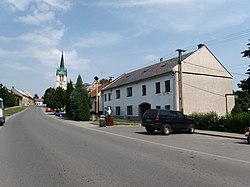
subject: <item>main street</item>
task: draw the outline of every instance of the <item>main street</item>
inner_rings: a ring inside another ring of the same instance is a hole
[[[153,135],[147,135],[143,127],[116,127],[100,128],[89,123],[85,122],[75,122],[67,120],[57,119],[44,113],[41,108],[35,107],[30,107],[26,110],[10,118],[0,130],[0,186],[6,187],[25,186],[98,186],[228,186],[249,186],[250,182],[249,174],[250,172],[250,146],[242,140],[183,133],[164,136],[159,134]]]

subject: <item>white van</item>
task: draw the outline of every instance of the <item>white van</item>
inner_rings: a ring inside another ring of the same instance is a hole
[[[0,125],[3,125],[5,122],[5,118],[4,107],[3,100],[4,99],[0,98]]]

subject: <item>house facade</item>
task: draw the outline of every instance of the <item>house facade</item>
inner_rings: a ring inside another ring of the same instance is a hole
[[[90,111],[92,114],[104,114],[105,112],[105,108],[103,106],[101,90],[107,86],[112,82],[110,79],[109,81],[102,84],[99,84],[97,85],[95,81],[91,86],[90,84],[88,91],[89,89],[91,101],[89,102],[91,102],[91,106]],[[98,90],[97,91],[97,86],[98,86]],[[99,109],[98,110],[98,111],[95,110]],[[97,106],[98,104],[98,108]]]
[[[17,104],[19,106],[27,106],[34,105],[34,101],[33,97],[30,93],[26,92],[23,91],[14,87],[12,87],[11,92],[15,95]]]
[[[123,74],[102,90],[102,97],[103,107],[111,107],[113,116],[117,116],[134,119],[140,119],[143,114],[147,109],[152,108],[179,110],[179,96],[178,65],[178,57],[170,59],[137,70],[129,73]],[[197,50],[183,55],[181,63],[182,71],[182,94],[183,112],[186,114],[190,114],[195,112],[202,113],[214,111],[220,115],[224,115],[232,110],[234,103],[234,98],[232,84],[232,76],[226,69],[205,45],[199,45]]]

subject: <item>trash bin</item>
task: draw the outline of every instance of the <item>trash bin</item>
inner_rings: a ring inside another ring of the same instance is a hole
[[[109,126],[113,126],[114,124],[114,118],[112,117],[106,117],[106,125]]]
[[[102,117],[101,115],[99,122],[99,127],[105,127],[106,126],[106,122],[105,117]]]

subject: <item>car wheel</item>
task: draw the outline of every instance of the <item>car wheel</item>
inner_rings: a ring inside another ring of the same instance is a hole
[[[166,124],[165,124],[162,129],[162,134],[165,135],[169,135],[171,133],[171,129],[170,125]]]
[[[146,128],[147,133],[151,135],[154,134],[155,130],[155,129],[150,128]]]
[[[248,144],[250,144],[250,136],[248,136],[247,139]]]
[[[195,128],[194,124],[190,124],[187,131],[189,132],[187,133],[193,134],[195,132]]]

